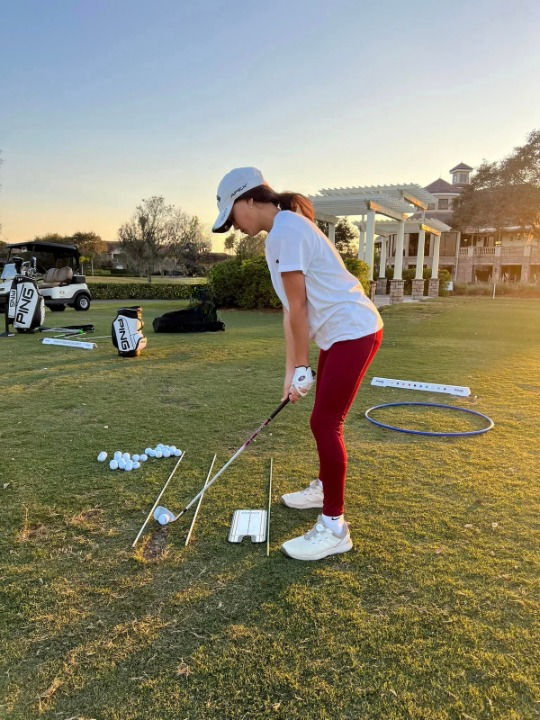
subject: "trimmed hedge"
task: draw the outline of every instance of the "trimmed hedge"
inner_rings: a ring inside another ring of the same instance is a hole
[[[281,304],[273,289],[269,272],[265,258],[261,256],[242,260],[236,257],[216,265],[210,269],[208,276],[208,283],[219,307],[233,307],[245,309],[251,309],[280,308]]]
[[[219,307],[235,307],[243,309],[276,309],[281,307],[281,303],[274,291],[265,257],[258,256],[242,260],[236,257],[214,266],[208,274],[208,282]],[[345,257],[344,262],[348,270],[359,279],[367,294],[369,294],[368,267],[366,263],[354,257]]]
[[[525,284],[517,283],[519,284],[497,283],[495,290],[496,297],[499,296],[529,298],[540,298],[540,285]],[[452,296],[493,296],[493,283],[473,283],[469,284],[455,283],[454,282]]]
[[[146,284],[128,283],[124,284],[108,283],[92,283],[89,287],[91,295],[93,300],[167,300],[171,299],[175,300],[180,299],[187,300],[196,299],[198,290],[207,286],[204,284],[195,284],[191,285],[185,284]]]

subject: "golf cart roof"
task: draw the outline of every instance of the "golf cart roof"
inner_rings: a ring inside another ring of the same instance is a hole
[[[13,250],[32,252],[49,252],[56,256],[56,257],[79,256],[79,251],[77,247],[73,245],[60,243],[35,241],[30,241],[7,245],[7,250],[11,252]]]

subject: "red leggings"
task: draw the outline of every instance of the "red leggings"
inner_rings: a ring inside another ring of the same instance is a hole
[[[347,457],[343,436],[343,423],[357,393],[364,375],[381,344],[383,331],[381,330],[376,333],[359,339],[334,343],[327,351],[320,350],[316,382],[316,393],[314,406],[310,422],[312,431],[316,441],[319,457],[319,478],[322,482],[324,496],[323,513],[328,516],[338,516],[344,513],[344,498]]]

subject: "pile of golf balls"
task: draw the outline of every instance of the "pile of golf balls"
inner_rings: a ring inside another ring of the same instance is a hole
[[[158,458],[181,457],[182,451],[173,445],[165,445],[160,443],[153,448],[147,447],[142,454],[131,454],[127,452],[116,451],[109,463],[109,467],[112,471],[118,469],[128,471],[136,470],[140,468],[142,463],[146,462],[150,458]],[[98,462],[103,462],[108,458],[107,452],[103,451],[98,454],[97,458]]]

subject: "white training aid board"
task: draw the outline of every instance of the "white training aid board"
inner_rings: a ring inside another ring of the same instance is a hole
[[[241,543],[245,537],[250,537],[253,543],[257,543],[264,542],[266,538],[267,520],[267,510],[236,510],[233,515],[228,540],[233,543]]]
[[[55,345],[76,348],[90,350],[97,348],[97,344],[92,342],[66,340],[55,338],[44,338],[41,342],[45,345]]]
[[[471,392],[470,388],[465,386],[460,386],[438,383],[430,383],[408,380],[391,379],[379,377],[374,377],[371,383],[372,386],[397,388],[403,389],[442,393],[465,397],[470,396]]]

